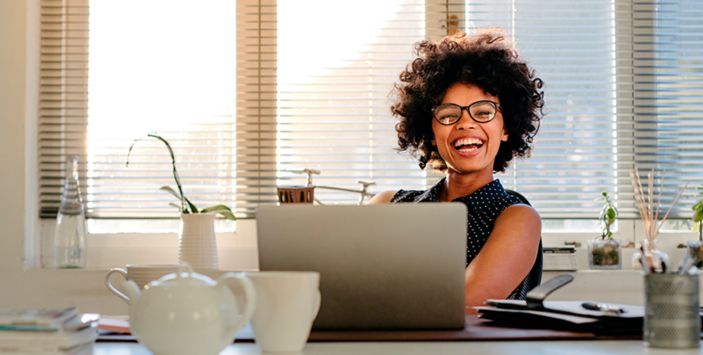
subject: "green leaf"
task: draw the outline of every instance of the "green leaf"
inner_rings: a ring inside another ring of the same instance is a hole
[[[609,219],[613,220],[614,219],[616,215],[616,211],[614,209],[610,208],[607,211],[607,215]]]
[[[193,214],[194,213],[199,213],[197,207],[192,203],[190,201],[187,197],[184,196],[184,198],[186,202],[189,206]]]
[[[699,223],[695,223],[697,224],[694,224],[692,232],[698,232],[700,228],[700,224]]]
[[[703,221],[703,210],[696,210],[693,216],[693,221],[695,222],[699,222]]]
[[[163,186],[158,190],[162,190],[170,193],[175,197],[180,200],[181,199],[181,195],[170,187],[168,186]],[[197,207],[193,204],[191,203],[187,197],[184,197],[185,202],[187,203],[192,213],[199,213]]]
[[[170,193],[179,200],[181,200],[181,198],[180,194],[168,186],[162,186],[159,190],[165,191]]]
[[[223,210],[231,212],[231,209],[225,205],[215,205],[217,206],[213,206],[205,208],[202,211],[201,209],[201,213],[216,212],[219,210]]]
[[[225,218],[231,220],[236,220],[236,218],[233,214],[230,208],[224,205],[218,205],[214,206],[208,207],[202,210],[201,213],[214,213],[222,215]]]
[[[216,212],[221,215],[225,218],[231,220],[236,220],[236,217],[232,214],[234,213],[221,211],[220,212]]]
[[[175,207],[180,211],[178,212],[182,212],[181,206],[178,205],[172,202],[168,204],[171,206]]]
[[[702,209],[703,205],[703,199],[699,200],[692,208],[692,210],[697,210]]]

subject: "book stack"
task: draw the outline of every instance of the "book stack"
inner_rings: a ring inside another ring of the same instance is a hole
[[[543,271],[574,271],[578,270],[578,262],[576,256],[576,248],[573,246],[565,246],[561,247],[543,247]]]
[[[86,355],[93,354],[93,345],[97,337],[97,324],[100,316],[96,314],[79,314],[76,307],[61,309],[0,309],[0,355]]]

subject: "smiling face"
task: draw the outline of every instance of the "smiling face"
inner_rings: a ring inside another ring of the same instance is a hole
[[[432,144],[436,145],[441,156],[445,161],[450,173],[488,175],[492,179],[494,161],[502,141],[507,141],[508,136],[504,128],[502,112],[498,110],[494,119],[486,123],[477,123],[469,115],[468,111],[463,110],[460,120],[452,125],[442,125],[433,118],[432,125],[434,136]],[[470,84],[454,83],[447,91],[441,103],[452,103],[464,107],[478,101],[486,100],[500,103],[498,98],[486,93],[477,86]]]

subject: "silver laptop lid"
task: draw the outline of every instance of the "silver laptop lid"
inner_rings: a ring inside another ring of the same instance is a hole
[[[260,270],[284,270],[317,271],[321,274],[320,289],[322,296],[321,308],[313,325],[313,329],[442,329],[463,328],[464,322],[467,215],[466,206],[460,203],[423,203],[419,204],[386,204],[365,206],[261,205],[256,213]]]

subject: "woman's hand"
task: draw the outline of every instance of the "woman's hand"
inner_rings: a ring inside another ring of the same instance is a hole
[[[482,249],[466,269],[465,277],[466,297],[466,314],[476,314],[475,306],[482,306],[487,299],[505,299],[518,287],[530,271],[535,262],[541,236],[541,220],[539,215],[532,207],[525,205],[514,205],[505,209],[496,220],[491,234]]]

